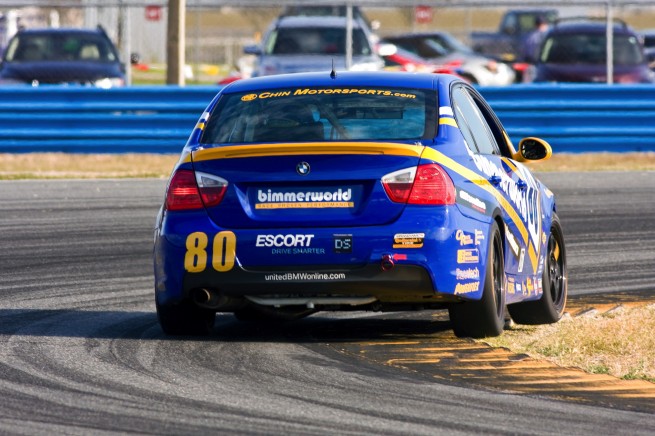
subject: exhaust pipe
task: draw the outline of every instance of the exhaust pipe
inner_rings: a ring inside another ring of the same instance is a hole
[[[194,291],[193,294],[193,300],[196,304],[206,306],[211,304],[208,304],[214,300],[213,294],[207,289],[202,288]]]
[[[193,290],[191,294],[192,301],[198,306],[209,309],[228,312],[240,309],[241,308],[248,304],[248,302],[245,298],[228,296],[222,294],[216,289],[196,288],[198,289]]]
[[[394,268],[395,264],[393,257],[391,254],[384,254],[382,257],[381,263],[381,267],[382,271],[388,271]]]

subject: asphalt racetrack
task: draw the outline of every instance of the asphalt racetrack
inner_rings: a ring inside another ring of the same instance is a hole
[[[151,253],[154,221],[163,194],[164,180],[0,181],[0,434],[100,434],[123,433],[154,434],[451,434],[655,434],[655,412],[570,403],[542,397],[485,389],[379,363],[343,351],[345,343],[383,337],[398,341],[415,334],[428,335],[433,329],[447,331],[448,326],[431,321],[431,313],[387,314],[318,314],[296,323],[271,328],[237,322],[232,316],[219,316],[214,334],[202,339],[165,337],[158,326],[154,309]],[[571,294],[643,291],[655,287],[655,200],[655,172],[627,173],[547,173],[539,176],[558,195],[558,207],[567,243]]]

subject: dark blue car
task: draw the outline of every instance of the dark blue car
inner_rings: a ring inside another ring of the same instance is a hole
[[[608,83],[607,64],[607,31],[605,22],[585,19],[559,20],[548,32],[544,38],[533,75],[535,82],[573,82]],[[614,83],[653,83],[654,75],[648,66],[639,35],[624,22],[615,22],[613,26],[613,74],[612,78]]]
[[[120,62],[118,52],[111,41],[102,29],[76,29],[49,28],[45,29],[20,30],[9,42],[0,66],[0,84],[28,84],[35,86],[42,84],[60,84],[93,86],[108,88],[125,85],[125,66]]]
[[[452,75],[375,72],[327,72],[294,74],[236,81],[222,89],[200,117],[173,171],[156,225],[154,254],[156,307],[161,328],[168,334],[210,333],[217,312],[233,313],[240,320],[285,320],[303,317],[319,311],[350,310],[389,311],[421,309],[448,309],[457,336],[494,336],[502,333],[507,309],[516,323],[555,323],[562,315],[567,297],[566,256],[563,235],[555,210],[555,197],[522,163],[550,157],[550,145],[536,138],[524,138],[516,150],[491,108],[473,87]]]

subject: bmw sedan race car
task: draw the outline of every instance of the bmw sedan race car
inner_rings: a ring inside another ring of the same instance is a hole
[[[546,159],[552,154],[549,144],[537,138],[524,138],[516,150],[495,114],[476,89],[452,75],[380,72],[329,72],[272,76],[234,82],[221,89],[198,121],[170,178],[156,226],[154,255],[156,308],[160,325],[166,334],[207,334],[212,330],[217,312],[233,313],[239,320],[295,320],[319,311],[352,310],[389,311],[447,308],[456,336],[483,337],[501,335],[508,315],[519,324],[555,323],[562,316],[567,296],[566,253],[553,193],[537,180],[522,162]]]

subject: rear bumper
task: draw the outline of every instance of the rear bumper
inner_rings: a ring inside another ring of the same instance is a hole
[[[284,269],[249,271],[242,268],[236,268],[227,273],[217,273],[213,271],[199,274],[186,274],[183,283],[183,292],[187,295],[196,289],[208,289],[228,297],[262,296],[282,298],[325,297],[372,297],[381,302],[417,302],[428,301],[435,298],[435,289],[427,270],[421,267],[412,265],[397,265],[385,271],[380,265],[371,264],[360,268],[305,268],[301,271],[288,269]]]
[[[465,299],[479,299],[482,291],[481,280],[484,275],[487,241],[473,242],[473,234],[486,231],[486,223],[463,217],[454,206],[438,209],[418,208],[390,225],[364,227],[293,229],[244,229],[231,231],[216,227],[203,212],[164,216],[155,235],[155,279],[156,297],[159,304],[174,304],[184,299],[193,297],[196,291],[203,290],[231,299],[258,298],[372,298],[381,303],[437,304]],[[203,266],[195,271],[184,270],[190,254],[202,257]],[[344,242],[344,234],[352,245],[352,250],[336,249],[334,242]],[[268,241],[298,243],[292,247],[265,246]],[[189,243],[190,235],[203,234],[203,241]],[[269,235],[283,234],[290,237],[267,239]],[[233,240],[233,244],[219,236],[228,233]],[[462,234],[468,235],[468,245],[463,245]],[[224,261],[214,259],[220,255],[231,258]],[[227,256],[228,247],[233,247],[233,252]]]

